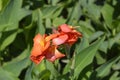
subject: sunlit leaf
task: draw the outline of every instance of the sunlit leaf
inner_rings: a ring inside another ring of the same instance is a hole
[[[24,69],[28,66],[30,62],[28,61],[30,61],[27,55],[27,53],[30,51],[26,50],[21,54],[21,55],[11,61],[4,64],[3,67],[5,70],[12,72],[15,76],[19,76],[19,75],[23,69]],[[21,66],[21,64],[22,64],[22,65]]]
[[[112,20],[114,8],[108,4],[105,4],[102,9],[102,11],[101,9],[103,17],[105,21],[105,22],[109,28],[113,28],[112,27],[111,23],[112,25]]]
[[[10,72],[7,71],[1,68],[0,69],[0,80],[19,80],[15,75]]]
[[[98,78],[99,77],[102,77],[108,75],[112,66],[116,61],[120,59],[120,57],[119,55],[116,59],[116,57],[110,60],[101,66],[96,69],[97,73]]]
[[[78,76],[80,73],[85,67],[91,63],[96,53],[96,52],[98,49],[101,43],[103,42],[104,38],[99,40],[98,40],[93,44],[79,52],[76,56],[75,59],[75,68],[74,77],[78,77]]]

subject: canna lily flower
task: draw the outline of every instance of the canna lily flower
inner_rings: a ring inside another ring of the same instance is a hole
[[[64,25],[60,25],[58,28],[58,31],[53,31],[59,33],[59,36],[58,34],[55,38],[54,37],[52,41],[54,42],[52,43],[56,45],[65,44],[63,43],[71,45],[75,43],[78,39],[80,37],[82,37],[82,34],[74,29],[73,27],[66,24],[62,24]]]
[[[64,57],[65,55],[61,53],[57,50],[57,46],[53,45],[51,45],[50,40],[55,37],[58,36],[54,34],[49,36],[43,35],[43,36],[39,34],[37,34],[33,40],[34,41],[33,50],[32,48],[30,59],[37,64],[38,64],[45,58],[50,61],[53,62],[57,59],[60,58]]]

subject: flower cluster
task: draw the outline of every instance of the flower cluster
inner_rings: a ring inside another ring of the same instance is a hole
[[[58,46],[62,44],[67,44],[71,46],[73,44],[77,41],[79,37],[82,37],[82,34],[81,33],[76,31],[73,27],[66,24],[63,24],[59,26],[57,30],[55,29],[53,30],[53,34],[50,34],[49,36],[45,34],[46,35],[37,34],[34,39],[33,38],[34,43],[31,53],[31,57],[30,55],[31,60],[37,64],[38,64],[45,58],[50,61],[53,62],[57,59],[61,58],[65,56],[66,55],[62,53],[57,50]]]

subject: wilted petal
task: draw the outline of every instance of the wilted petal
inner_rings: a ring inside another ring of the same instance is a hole
[[[45,57],[46,56],[37,56],[31,55],[30,58],[35,64],[39,64]]]
[[[68,26],[70,25],[64,24],[63,24],[59,26],[58,30],[62,31],[63,32],[71,32],[72,29]]]
[[[45,58],[50,61],[53,62],[57,59],[64,57],[65,55],[61,53],[58,51],[56,46],[53,46],[49,47],[49,48],[46,53]]]
[[[52,40],[53,44],[58,45],[62,44],[68,39],[68,35],[64,34],[65,35],[61,35],[57,37]]]

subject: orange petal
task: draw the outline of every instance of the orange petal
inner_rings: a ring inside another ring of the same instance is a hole
[[[44,56],[37,56],[37,57],[32,55],[31,57],[30,55],[30,59],[36,64],[38,64],[46,57]]]
[[[42,54],[42,47],[39,45],[35,45],[32,50],[31,53],[31,55],[37,56]]]
[[[49,41],[54,38],[58,36],[60,34],[55,33],[57,34],[51,34],[44,39],[47,41]]]
[[[44,52],[50,45],[50,41],[46,42],[43,50]]]
[[[44,47],[44,40],[43,36],[42,36],[39,34],[37,34],[33,40],[34,40],[34,46],[39,44],[40,46]]]
[[[68,35],[64,34],[65,35],[60,35],[59,37],[55,38],[52,40],[53,44],[58,45],[65,43],[65,42],[68,38]]]
[[[52,62],[53,62],[57,59],[64,57],[65,55],[61,53],[57,50],[56,46],[53,46],[49,47],[49,48],[45,56],[46,59]]]
[[[61,30],[63,32],[71,32],[72,30],[67,24],[63,24],[59,26],[59,30]]]

